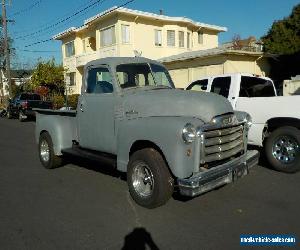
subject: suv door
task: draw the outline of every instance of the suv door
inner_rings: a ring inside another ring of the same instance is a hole
[[[85,91],[81,96],[79,101],[78,120],[78,127],[79,145],[84,148],[96,150],[109,153],[114,153],[116,146],[116,139],[114,125],[114,114],[115,98],[113,84],[113,78],[110,71],[106,65],[99,65],[101,66],[91,67],[87,69],[85,80],[84,82],[85,86]]]

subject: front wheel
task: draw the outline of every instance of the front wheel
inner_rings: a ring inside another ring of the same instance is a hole
[[[39,140],[39,157],[42,164],[45,168],[50,169],[56,168],[62,165],[62,158],[54,154],[53,143],[50,135],[46,132],[45,132],[41,134]]]
[[[12,114],[10,110],[7,110],[7,117],[8,119],[12,119],[13,118]]]
[[[127,180],[128,185],[130,194],[137,204],[147,208],[154,208],[162,205],[166,203],[170,198],[173,192],[174,186],[174,181],[166,164],[163,158],[159,152],[154,149],[150,148],[146,148],[135,152],[130,158],[128,165]]]
[[[265,148],[266,157],[271,166],[276,170],[288,173],[292,173],[296,172],[300,170],[300,131],[294,127],[286,126],[277,129],[272,132],[266,141]]]

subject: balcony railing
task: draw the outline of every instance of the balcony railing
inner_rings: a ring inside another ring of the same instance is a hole
[[[93,60],[100,59],[100,58],[117,56],[117,51],[116,46],[112,46],[105,48],[101,48],[100,50],[83,54],[79,55],[76,56],[76,67],[80,67]]]

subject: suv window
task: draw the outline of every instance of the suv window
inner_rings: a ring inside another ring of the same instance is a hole
[[[242,97],[266,97],[275,96],[275,93],[272,82],[268,80],[260,78],[254,77],[242,76],[241,78],[240,91],[239,96]]]
[[[213,80],[211,88],[211,92],[224,96],[226,98],[228,98],[230,88],[231,78],[230,76],[228,77],[218,77]]]
[[[21,94],[19,99],[22,100],[41,100],[41,99],[40,95],[36,94],[31,94],[23,93],[25,94]]]
[[[208,80],[209,79],[202,79],[204,80],[199,80],[194,82],[187,87],[187,90],[204,91],[206,91],[207,90]]]
[[[113,91],[112,77],[108,69],[104,67],[100,67],[96,68],[91,68],[88,72],[87,85],[86,92],[89,93],[97,93],[95,94],[104,93],[112,93]]]

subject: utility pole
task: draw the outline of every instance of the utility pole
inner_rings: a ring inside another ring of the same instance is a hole
[[[8,38],[7,25],[6,8],[6,0],[2,0],[2,22],[3,26],[4,44],[4,49],[6,64],[6,73],[8,82],[9,90],[9,97],[12,98],[12,92],[10,68],[10,52]]]

